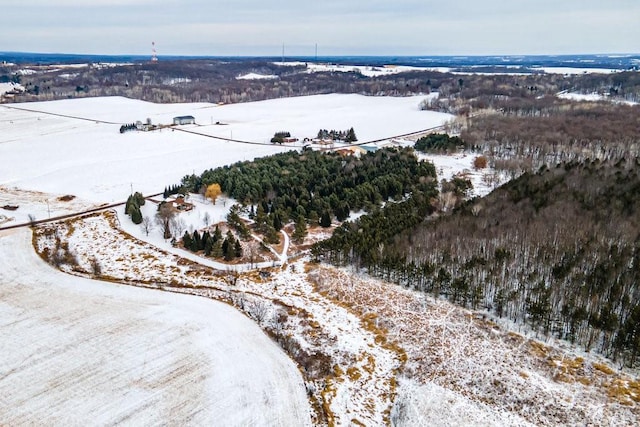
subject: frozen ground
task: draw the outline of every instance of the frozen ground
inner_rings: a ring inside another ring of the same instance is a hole
[[[81,425],[90,420],[94,425],[148,425],[165,423],[199,425],[311,425],[310,409],[301,375],[296,366],[251,320],[225,304],[196,297],[157,292],[65,275],[45,264],[33,251],[30,231],[22,230],[0,237],[0,345],[3,355],[0,359],[0,425]]]

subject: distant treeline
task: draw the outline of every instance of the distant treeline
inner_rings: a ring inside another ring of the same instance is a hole
[[[426,94],[438,90],[442,96],[429,107],[441,111],[465,113],[471,105],[474,111],[484,108],[498,108],[499,101],[505,98],[540,97],[566,90],[588,93],[606,93],[621,100],[640,101],[640,73],[634,72],[564,76],[560,74],[502,75],[460,75],[424,70],[416,70],[375,77],[367,77],[358,72],[336,72],[306,73],[304,64],[282,67],[270,62],[259,61],[180,60],[107,67],[89,67],[76,70],[78,74],[70,78],[64,70],[30,75],[16,75],[17,67],[0,66],[0,75],[11,81],[18,80],[28,91],[16,97],[15,102],[94,96],[123,96],[155,102],[213,102],[236,103],[286,97],[332,93],[355,93],[376,96],[402,96]],[[261,80],[237,80],[237,76],[250,72],[277,76],[277,79]]]

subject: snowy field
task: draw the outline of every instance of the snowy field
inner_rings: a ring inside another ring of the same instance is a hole
[[[6,93],[13,91],[13,90],[24,91],[24,86],[23,88],[20,84],[10,83],[0,83],[0,96],[5,94]]]
[[[163,424],[169,420],[176,425],[311,425],[310,409],[301,375],[296,366],[251,320],[225,304],[200,298],[152,291],[69,276],[51,268],[34,253],[29,230],[22,230],[0,237],[0,279],[2,298],[0,304],[0,345],[3,355],[0,361],[0,425],[85,425],[89,419],[93,425],[142,425]]]
[[[450,115],[419,110],[418,106],[425,96],[407,98],[367,97],[356,95],[322,95],[231,105],[197,104],[157,104],[117,97],[93,98],[22,104],[0,105],[0,187],[37,191],[55,196],[70,194],[87,201],[98,203],[121,201],[133,190],[146,194],[161,192],[165,186],[178,183],[183,176],[210,168],[293,149],[289,146],[272,145],[268,142],[276,131],[288,130],[298,138],[315,137],[320,128],[345,130],[354,126],[360,141],[389,137],[441,125],[451,119]],[[194,115],[198,124],[180,127],[198,134],[163,129],[157,131],[119,133],[120,124],[150,119],[155,124],[170,124],[175,115]],[[204,135],[262,143],[266,145],[245,144],[210,138]],[[41,197],[36,203],[43,209]]]

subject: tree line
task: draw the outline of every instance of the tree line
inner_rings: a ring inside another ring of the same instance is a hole
[[[195,253],[202,252],[205,256],[209,256],[215,258],[224,258],[225,261],[230,261],[243,256],[243,249],[239,240],[234,237],[230,230],[229,230],[224,238],[217,224],[212,234],[207,229],[201,234],[196,230],[192,233],[186,231],[182,237],[182,243],[184,248]]]

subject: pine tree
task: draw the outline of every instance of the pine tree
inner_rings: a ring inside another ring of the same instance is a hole
[[[214,248],[215,244],[212,237],[208,237],[206,240],[204,247],[204,252],[205,256],[211,256]]]
[[[131,218],[133,223],[136,224],[141,224],[143,220],[143,217],[140,209],[138,206],[134,205],[131,209]]]
[[[182,238],[183,247],[186,249],[187,249],[191,250],[192,240],[192,239],[188,231],[185,231],[185,232]]]
[[[268,224],[267,229],[265,235],[265,242],[269,244],[279,244],[280,240],[278,231],[276,231],[274,227]]]
[[[346,142],[356,142],[357,140],[357,138],[353,127],[351,127],[347,133],[346,138]]]
[[[263,204],[258,204],[257,209],[255,215],[255,226],[258,231],[263,232],[264,232],[266,223],[267,221],[267,217]]]
[[[329,213],[326,209],[322,214],[320,220],[320,226],[326,228],[331,226],[331,218]]]
[[[195,232],[194,230],[192,241],[192,251],[195,252],[199,251],[201,246],[201,239],[200,235],[197,230]]]
[[[213,241],[214,243],[218,242],[221,243],[222,239],[222,234],[220,230],[218,225],[216,225],[213,236]]]
[[[212,244],[211,252],[211,256],[214,258],[219,258],[223,256],[222,242],[220,240],[216,241]]]
[[[211,239],[211,237],[208,231],[205,230],[202,235],[201,240],[201,250],[205,250],[208,244]]]
[[[234,253],[235,257],[242,257],[243,252],[241,244],[239,240],[235,240],[234,249]]]
[[[295,228],[293,234],[293,238],[296,243],[302,243],[307,234],[307,227],[305,218],[300,214],[297,219],[295,224]]]
[[[275,231],[280,231],[282,228],[283,227],[282,220],[279,209],[278,212],[277,210],[273,215],[273,227],[277,230]]]

